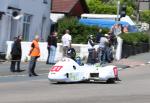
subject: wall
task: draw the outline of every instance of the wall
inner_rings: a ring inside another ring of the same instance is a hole
[[[46,17],[46,20],[43,26],[44,27],[43,30],[44,31],[42,37],[42,41],[46,41],[47,35],[49,34],[50,30],[50,18],[49,20],[50,14],[50,6],[51,0],[47,0],[48,2],[48,4],[44,4],[43,1],[44,0],[1,0],[0,3],[0,11],[2,11],[6,13],[6,15],[3,15],[2,20],[0,20],[0,28],[1,26],[0,33],[0,52],[6,52],[6,41],[8,41],[12,38],[9,38],[12,36],[11,31],[11,21],[12,17],[11,15],[11,10],[7,9],[8,7],[9,6],[14,7],[20,9],[21,9],[21,14],[28,14],[32,15],[32,19],[31,26],[29,33],[30,37],[29,36],[29,41],[32,41],[35,35],[41,35],[42,31],[42,18],[45,17]],[[18,29],[19,29],[15,36],[22,34],[23,30],[23,17],[18,20],[17,22],[17,26],[13,26],[16,27]],[[10,13],[8,13],[9,11]]]
[[[72,46],[76,51],[76,55],[81,57],[82,58],[87,58],[88,56],[88,51],[87,47],[88,48],[87,44],[72,44]],[[25,61],[30,59],[30,56],[29,58],[28,54],[30,50],[30,48],[31,42],[21,42],[22,48],[22,61]],[[39,42],[39,44],[41,52],[41,57],[37,60],[42,61],[46,61],[47,59],[48,53],[47,46],[47,42]],[[117,37],[118,43],[116,51],[115,58],[116,60],[120,60],[121,59],[122,47],[122,42],[123,42],[121,38],[119,37]],[[56,53],[56,57],[55,60],[57,61],[61,59],[62,57],[62,44],[60,43],[56,44],[58,45]],[[10,54],[12,43],[12,41],[7,41],[7,50],[6,59],[10,59]],[[98,46],[99,45],[95,45],[96,51],[98,47]]]
[[[87,57],[88,53],[87,46],[86,44],[72,44],[72,47],[76,49],[74,50],[76,50],[77,54],[78,55],[83,58],[83,57]],[[39,42],[39,44],[41,52],[41,57],[37,60],[42,61],[46,61],[47,59],[48,53],[47,46],[47,42]],[[22,48],[22,61],[24,61],[28,58],[29,60],[28,52],[29,54],[31,42],[21,42]],[[62,58],[62,44],[60,43],[58,43],[57,51],[56,52],[56,56],[55,60],[57,61]],[[9,59],[10,59],[10,55],[11,47],[13,42],[11,41],[7,41],[7,51],[6,58]]]

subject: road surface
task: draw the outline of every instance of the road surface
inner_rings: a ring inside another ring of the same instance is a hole
[[[103,82],[97,83],[85,83],[65,84],[50,84],[47,78],[47,74],[43,74],[39,76],[30,78],[28,75],[22,75],[14,76],[16,75],[4,76],[0,77],[0,103],[150,103],[150,64],[146,64],[148,65],[133,68],[125,69],[119,71],[119,74],[122,81],[115,84],[107,84]]]

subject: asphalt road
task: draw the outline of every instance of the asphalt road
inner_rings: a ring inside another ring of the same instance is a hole
[[[26,70],[24,72],[16,73],[14,73],[10,72],[10,62],[0,62],[0,77],[8,76],[12,75],[10,76],[21,75],[27,75],[28,74],[28,70],[29,62],[21,62],[20,68],[23,70]],[[46,63],[44,62],[37,62],[36,66],[35,71],[37,74],[43,74],[48,72],[51,67],[51,65],[46,65]]]
[[[122,81],[115,84],[107,84],[102,82],[98,83],[86,83],[66,84],[50,84],[47,78],[47,74],[43,74],[37,77],[34,77],[30,78],[26,75],[19,76],[7,76],[1,77],[0,82],[0,103],[150,103],[150,64],[146,64],[148,65],[128,69],[124,69],[118,72]]]

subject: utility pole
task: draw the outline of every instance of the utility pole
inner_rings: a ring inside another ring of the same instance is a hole
[[[150,9],[150,0],[149,2],[149,11]],[[149,24],[149,32],[150,30],[150,22]]]
[[[118,0],[117,3],[117,24],[119,20],[120,22],[120,15],[119,17],[120,7],[120,0]]]
[[[137,0],[137,13],[136,20],[137,24],[138,24],[140,17],[139,11],[139,7],[140,3],[139,0]]]

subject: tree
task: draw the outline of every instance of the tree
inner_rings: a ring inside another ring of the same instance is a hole
[[[88,36],[92,34],[92,35],[96,35],[99,29],[99,27],[95,26],[90,26],[84,25],[79,23],[78,19],[74,17],[67,17],[60,19],[58,22],[58,29],[57,27],[58,31],[58,35],[59,33],[58,38],[60,39],[58,39],[59,41],[57,42],[61,42],[60,40],[62,36],[62,35],[66,29],[69,29],[71,33],[70,33],[72,37],[72,42],[75,43],[87,43]],[[105,31],[103,30],[106,34],[108,31],[109,30],[105,30]]]
[[[117,14],[117,0],[87,0],[87,2],[89,9],[90,13],[103,14]],[[132,7],[133,3],[132,5],[131,0],[125,0],[121,0],[121,4],[122,4],[126,1],[127,1],[127,15],[129,15],[129,16],[133,14],[133,9],[135,8]]]
[[[116,14],[117,13],[117,9],[116,6],[109,5],[107,4],[103,4],[105,3],[100,0],[88,0],[88,3],[87,1],[90,13],[103,14]]]
[[[150,24],[150,10],[144,10],[146,11],[142,11],[140,14],[140,20],[142,21]]]

